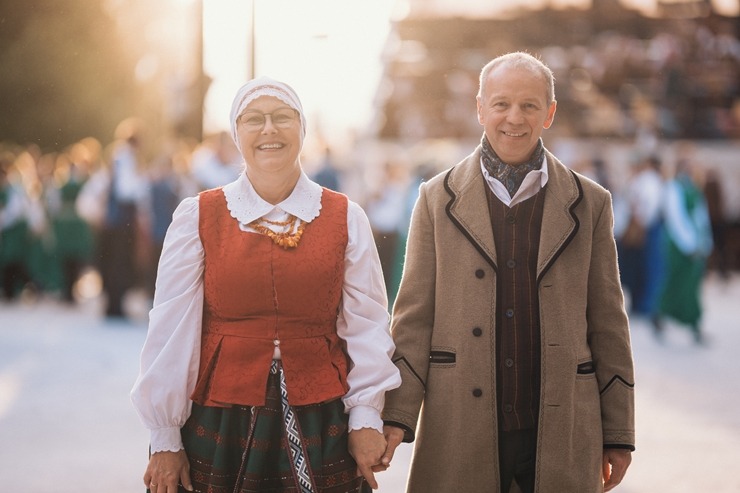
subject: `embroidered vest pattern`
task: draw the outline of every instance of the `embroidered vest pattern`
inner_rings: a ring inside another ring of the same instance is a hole
[[[244,405],[264,405],[266,386],[276,340],[280,341],[281,357],[291,405],[304,405],[324,402],[341,396],[347,392],[348,360],[343,343],[336,333],[336,323],[342,291],[345,253],[347,241],[347,196],[323,189],[321,214],[307,225],[298,248],[287,250],[278,246],[268,237],[259,233],[242,231],[228,209],[221,188],[200,193],[199,230],[205,254],[203,327],[199,373],[192,399],[197,404],[215,406]]]

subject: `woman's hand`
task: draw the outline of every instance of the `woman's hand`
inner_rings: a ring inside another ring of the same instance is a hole
[[[383,434],[372,428],[365,428],[357,430],[351,430],[349,434],[348,444],[350,453],[357,463],[358,469],[358,475],[363,475],[372,489],[377,489],[378,485],[374,475],[375,467],[381,465],[381,458],[385,452],[387,444]]]
[[[184,450],[176,452],[163,451],[152,454],[143,479],[146,486],[153,493],[177,493],[178,487],[178,483],[181,483],[186,490],[193,491],[192,485],[189,472],[189,462]]]

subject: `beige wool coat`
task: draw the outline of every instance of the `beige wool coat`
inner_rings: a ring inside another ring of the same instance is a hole
[[[392,332],[397,349],[393,359],[401,372],[403,385],[387,394],[383,419],[409,428],[405,441],[416,440],[408,493],[499,493],[495,346],[496,274],[502,263],[497,256],[480,163],[480,147],[457,166],[422,185],[412,218],[403,276],[392,318]],[[618,274],[610,193],[594,182],[571,171],[547,151],[549,181],[542,193],[546,193],[537,266],[541,335],[541,385],[535,490],[539,493],[593,493],[603,491],[601,465],[604,444],[632,448],[634,444],[634,375],[628,323]]]

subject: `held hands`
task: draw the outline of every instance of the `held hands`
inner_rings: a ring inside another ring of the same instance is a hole
[[[388,468],[390,461],[385,462],[386,456],[387,444],[384,435],[372,428],[362,428],[362,429],[350,431],[348,440],[349,452],[356,461],[358,474],[364,476],[371,488],[378,489],[378,484],[373,473],[383,471]]]
[[[178,483],[181,483],[186,490],[193,491],[192,485],[189,472],[189,462],[184,450],[176,452],[163,451],[152,454],[144,476],[144,484],[150,489],[151,493],[177,493],[178,489]]]
[[[350,453],[355,459],[358,464],[358,475],[363,475],[373,489],[379,488],[373,473],[388,470],[396,448],[403,441],[404,431],[400,428],[392,426],[384,426],[384,434],[380,434],[376,430],[367,428],[351,431],[349,435],[349,445]]]
[[[602,465],[603,469],[604,487],[604,491],[607,492],[611,490],[621,482],[631,462],[631,451],[623,449],[605,449],[603,455],[603,461]]]
[[[405,434],[404,430],[399,427],[386,425],[384,428],[384,435],[387,442],[387,447],[382,459],[381,462],[384,471],[389,467],[394,455],[395,450],[403,440]]]

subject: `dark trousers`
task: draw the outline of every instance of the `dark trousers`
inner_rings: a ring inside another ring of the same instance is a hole
[[[2,282],[2,294],[9,300],[15,299],[27,283],[32,280],[24,263],[20,262],[13,262],[0,267],[0,279]]]
[[[66,258],[62,260],[63,279],[62,294],[63,300],[66,302],[74,302],[74,286],[80,275],[84,266],[84,263],[78,259],[72,258]]]
[[[108,225],[103,229],[100,239],[100,269],[104,290],[107,296],[106,316],[117,317],[124,315],[123,298],[127,291],[135,285],[137,280],[136,263],[136,242],[137,238],[136,209],[132,204],[118,205],[119,214],[124,218],[119,223]]]
[[[378,252],[387,292],[390,293],[393,289],[394,272],[396,268],[402,268],[402,266],[396,266],[397,251],[399,240],[399,234],[396,232],[376,232],[374,234],[374,239]]]
[[[512,431],[499,431],[499,461],[501,488],[501,493],[509,493],[514,479],[522,493],[534,493],[535,488],[536,454],[537,433],[535,429],[527,429]]]

